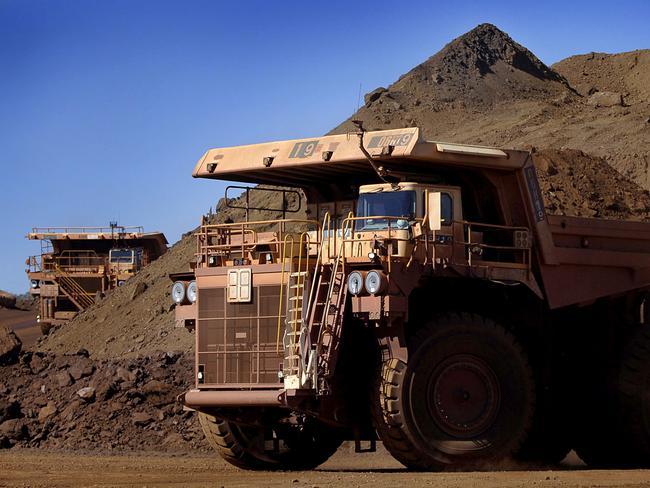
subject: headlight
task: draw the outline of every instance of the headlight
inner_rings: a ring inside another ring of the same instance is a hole
[[[197,288],[196,281],[191,281],[188,285],[186,293],[188,299],[191,303],[195,303],[197,299]]]
[[[363,277],[360,271],[354,271],[349,274],[348,279],[348,284],[347,284],[349,292],[354,296],[360,295],[363,291]]]
[[[39,287],[39,281],[37,280],[31,280],[31,282],[30,284],[32,289],[40,288]]]
[[[179,304],[183,302],[185,298],[185,285],[181,282],[175,282],[172,286],[171,293],[174,303]]]
[[[379,294],[383,292],[387,287],[387,278],[385,274],[380,271],[372,270],[367,273],[365,280],[365,287],[368,292],[373,295]]]

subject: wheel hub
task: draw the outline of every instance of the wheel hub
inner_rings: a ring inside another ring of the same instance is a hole
[[[454,355],[444,360],[433,372],[428,383],[428,408],[431,415],[441,429],[447,434],[457,438],[471,438],[481,434],[493,423],[499,410],[500,402],[500,393],[498,380],[491,368],[480,358],[469,355]]]

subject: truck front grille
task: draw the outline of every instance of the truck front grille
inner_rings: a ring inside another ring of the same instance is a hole
[[[197,326],[198,342],[198,363],[204,366],[204,385],[235,384],[279,384],[278,372],[281,368],[282,358],[282,350],[276,352],[276,345],[280,286],[255,286],[252,291],[252,301],[248,303],[227,303],[224,288],[200,289],[198,297],[198,322]],[[281,315],[284,324],[284,306]]]

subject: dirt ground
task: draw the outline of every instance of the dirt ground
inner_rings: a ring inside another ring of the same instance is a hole
[[[0,487],[66,487],[70,486],[115,487],[167,487],[172,486],[195,487],[241,487],[245,486],[272,487],[315,487],[346,486],[350,487],[441,486],[452,488],[576,487],[650,487],[650,470],[623,471],[594,471],[575,464],[564,466],[558,470],[474,472],[470,473],[415,473],[406,471],[383,451],[374,454],[350,455],[349,448],[342,448],[333,458],[317,470],[309,472],[245,472],[230,466],[215,456],[176,456],[168,454],[117,455],[103,455],[16,449],[0,453]]]

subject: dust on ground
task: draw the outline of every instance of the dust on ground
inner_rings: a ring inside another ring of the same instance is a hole
[[[352,446],[345,446],[317,470],[306,472],[244,472],[229,465],[215,455],[176,455],[151,453],[125,456],[22,450],[0,452],[0,486],[41,488],[79,486],[108,487],[129,487],[138,486],[157,487],[180,486],[192,488],[205,487],[334,487],[343,486],[385,488],[400,486],[443,486],[451,488],[500,488],[559,487],[563,488],[594,487],[647,488],[650,484],[650,470],[624,471],[606,470],[598,471],[588,470],[583,467],[565,466],[550,470],[449,473],[424,473],[410,472],[401,467],[384,450],[372,454],[352,455]]]

